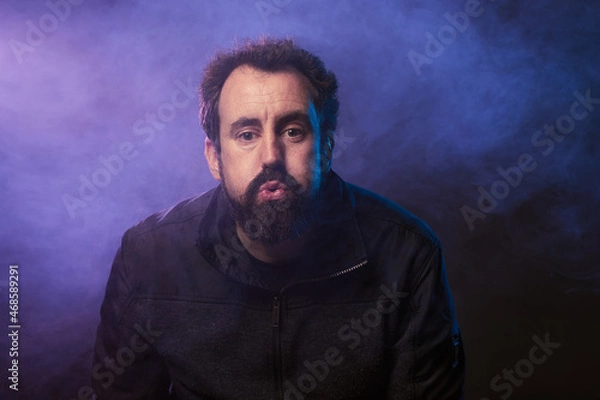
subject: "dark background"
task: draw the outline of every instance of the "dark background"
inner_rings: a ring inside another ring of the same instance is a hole
[[[424,219],[440,237],[446,252],[449,276],[468,356],[466,399],[600,399],[600,325],[598,314],[600,287],[599,141],[600,104],[574,107],[582,119],[560,140],[536,132],[559,121],[566,127],[576,92],[600,99],[600,5],[593,1],[480,1],[479,16],[460,21],[462,32],[453,31],[445,15],[465,12],[465,1],[417,0],[350,1],[272,0],[142,2],[138,1],[85,1],[77,5],[50,7],[42,0],[0,2],[0,289],[2,293],[2,331],[8,331],[7,284],[8,264],[20,265],[20,399],[72,399],[87,382],[100,304],[112,259],[124,230],[146,216],[214,186],[203,155],[203,134],[197,120],[197,99],[177,98],[188,105],[173,108],[170,97],[182,82],[196,88],[203,68],[215,50],[263,33],[280,37],[293,36],[297,43],[320,56],[340,80],[341,113],[333,168],[345,179],[388,197]],[[494,376],[528,358],[535,334],[561,345],[512,392],[491,390]],[[520,155],[529,153],[536,167],[515,181],[494,186],[500,199],[470,225],[462,214],[466,206],[478,211],[479,186],[489,192],[502,175],[497,170],[517,166]],[[0,398],[14,398],[5,376],[9,363],[6,333],[2,333]],[[134,149],[130,160],[113,163],[113,173],[103,171],[102,157],[112,160],[128,142]],[[144,121],[149,113],[161,112],[166,122],[153,126]],[[78,193],[84,181],[95,179],[103,186]],[[439,33],[446,44],[431,42]]]

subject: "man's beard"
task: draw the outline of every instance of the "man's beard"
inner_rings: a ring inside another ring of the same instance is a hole
[[[302,187],[295,178],[287,173],[283,165],[276,165],[272,167],[264,167],[262,172],[251,181],[240,200],[234,199],[227,190],[227,183],[222,172],[223,186],[229,206],[231,216],[244,233],[252,240],[267,244],[274,244],[298,237],[309,228],[316,219],[317,209],[317,196],[309,190],[302,191]],[[258,202],[258,195],[260,186],[269,181],[278,181],[286,186],[286,193],[283,198],[275,200],[269,200]]]

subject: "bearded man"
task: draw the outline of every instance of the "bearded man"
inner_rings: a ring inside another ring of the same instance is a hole
[[[461,399],[464,381],[464,353],[448,284],[439,240],[425,224],[398,205],[344,181],[331,169],[338,109],[337,80],[320,59],[288,40],[262,39],[216,55],[205,70],[201,87],[201,122],[206,135],[205,154],[210,172],[221,183],[214,189],[148,218],[125,232],[110,273],[97,334],[92,379],[97,398],[115,399]]]

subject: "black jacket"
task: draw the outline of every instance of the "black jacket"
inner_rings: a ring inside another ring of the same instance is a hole
[[[92,376],[93,387],[100,399],[345,399],[461,399],[464,380],[464,353],[447,281],[439,240],[425,224],[394,203],[347,183],[331,172],[326,179],[327,208],[319,212],[320,232],[310,251],[290,265],[280,267],[292,280],[277,290],[263,268],[258,268],[236,237],[221,186],[152,216],[125,232],[113,264],[101,310],[101,323],[98,327]]]

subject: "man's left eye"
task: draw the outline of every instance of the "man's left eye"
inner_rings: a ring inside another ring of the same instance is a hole
[[[299,138],[303,136],[304,134],[303,130],[292,128],[290,129],[286,129],[284,132],[284,134],[291,138]]]

